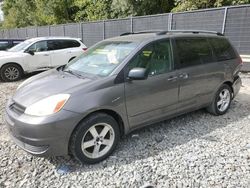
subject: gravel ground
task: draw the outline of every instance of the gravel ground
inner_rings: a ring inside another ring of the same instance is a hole
[[[105,161],[95,165],[82,165],[69,157],[61,157],[45,159],[31,156],[17,147],[10,139],[2,118],[3,110],[6,100],[15,90],[19,83],[0,83],[0,187],[109,187],[139,187],[147,185],[153,185],[156,187],[250,187],[250,74],[242,74],[243,86],[239,94],[233,102],[231,108],[227,114],[219,117],[213,116],[201,110],[136,131],[122,139],[116,151]]]

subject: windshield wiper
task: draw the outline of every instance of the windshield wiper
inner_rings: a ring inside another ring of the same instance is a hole
[[[80,78],[84,77],[83,76],[69,69],[65,70],[64,68],[63,72],[66,72],[76,76]]]

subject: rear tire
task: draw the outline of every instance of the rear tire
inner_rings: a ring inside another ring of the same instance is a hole
[[[215,115],[222,115],[226,113],[230,107],[230,106],[232,99],[233,93],[231,87],[226,84],[223,84],[218,90],[216,93],[214,98],[211,104],[207,107],[207,111],[212,114]]]
[[[105,159],[113,152],[119,141],[120,137],[120,132],[118,124],[114,118],[104,113],[98,113],[94,114],[82,121],[74,131],[71,137],[69,148],[70,153],[77,159],[81,162],[91,164],[97,163]]]
[[[20,66],[16,64],[10,63],[11,64],[7,64],[3,66],[2,67],[0,70],[0,76],[3,81],[7,82],[11,82],[20,80],[23,75],[23,71],[21,67]]]

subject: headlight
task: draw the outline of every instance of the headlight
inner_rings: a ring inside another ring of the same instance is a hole
[[[61,110],[69,98],[71,96],[68,94],[58,94],[46,98],[39,101],[26,108],[25,113],[26,114],[36,116],[45,116],[50,115],[56,113]]]

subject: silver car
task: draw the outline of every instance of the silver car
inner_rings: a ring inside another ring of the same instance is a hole
[[[227,112],[233,99],[239,91],[241,84],[241,80],[238,74],[243,63],[238,54],[225,37],[219,33],[204,31],[164,31],[152,33],[127,33],[122,36],[105,40],[95,45],[80,57],[73,60],[68,64],[42,73],[28,79],[21,84],[14,95],[7,103],[5,117],[9,131],[17,145],[29,153],[39,156],[54,156],[71,154],[80,161],[86,163],[97,163],[108,157],[115,148],[121,137],[138,128],[163,120],[205,107],[213,115],[221,115]]]

